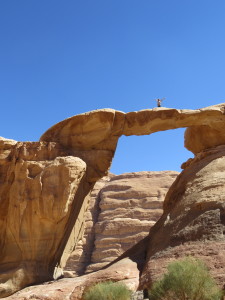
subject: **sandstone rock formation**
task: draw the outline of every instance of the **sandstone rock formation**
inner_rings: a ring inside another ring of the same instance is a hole
[[[82,206],[85,198],[97,180],[106,175],[113,157],[118,139],[122,135],[142,135],[164,130],[182,127],[190,127],[187,131],[185,142],[187,148],[196,154],[211,148],[225,144],[225,133],[224,129],[225,117],[224,113],[225,103],[198,110],[183,110],[160,108],[129,113],[125,113],[109,109],[90,112],[67,119],[53,126],[41,137],[40,142],[17,142],[9,140],[1,139],[0,144],[0,178],[1,222],[0,239],[1,243],[0,258],[0,272],[1,276],[0,293],[1,298],[29,284],[46,280],[52,278],[55,266],[59,261]],[[152,248],[160,251],[156,237],[164,236],[164,231],[159,234],[157,228],[164,224],[169,211],[172,217],[171,229],[177,230],[181,229],[174,220],[178,217],[177,210],[173,197],[181,204],[188,195],[177,182],[176,190],[182,189],[178,194],[171,192],[171,201],[167,200],[164,215],[151,232],[149,242]],[[223,221],[223,216],[221,212],[220,224],[218,211],[222,211],[222,197],[218,196],[216,200],[200,201],[209,203],[214,202],[211,209],[216,216],[212,217],[210,211],[207,219],[207,210],[196,205],[197,199],[188,200],[194,213],[197,206],[202,214],[202,220],[207,220],[206,224],[211,220],[218,220],[216,228],[221,228]],[[179,178],[187,182],[186,187],[193,185],[199,191],[198,198],[205,197],[198,185],[198,173],[201,168],[197,161],[190,172],[195,174],[188,185],[189,179],[184,179],[191,166]],[[165,250],[169,247],[171,240],[169,236],[175,236],[169,232],[167,238],[162,240]],[[178,245],[183,238],[185,230],[176,237]],[[220,158],[212,170],[219,174],[219,166]],[[211,240],[218,241],[220,229],[218,229]],[[151,260],[155,253],[149,250],[148,259]],[[220,187],[213,180],[214,191]],[[205,221],[200,221],[200,214],[196,215],[198,219],[197,224]],[[188,213],[182,219],[188,222]],[[189,188],[189,193],[193,192],[194,188]],[[177,206],[184,209],[184,205]],[[142,281],[145,282],[145,274]],[[205,194],[210,195],[209,191]],[[204,234],[199,237],[203,238]]]
[[[225,252],[224,248],[225,244],[225,171],[225,146],[218,146],[204,151],[197,154],[195,158],[189,161],[184,165],[185,169],[177,178],[168,193],[164,203],[164,212],[162,216],[150,233],[149,237],[147,262],[141,280],[142,286],[148,286],[164,272],[165,268],[170,261],[178,258],[190,255],[197,257],[203,260],[208,266],[212,275],[222,287],[225,282]]]
[[[151,227],[159,218],[162,214],[162,206],[166,193],[179,172],[165,171],[160,172],[149,172],[127,173],[112,177],[110,181],[100,190],[100,212],[97,223],[95,225],[95,247],[92,254],[91,263],[85,272],[96,271],[111,262],[117,258],[143,238],[147,236]]]
[[[59,280],[55,282],[49,282],[45,284],[29,287],[13,295],[6,298],[6,299],[11,300],[29,300],[33,299],[44,300],[81,300],[84,292],[91,286],[96,283],[109,280],[109,278],[113,281],[118,281],[122,282],[127,285],[130,290],[135,291],[137,290],[139,283],[139,271],[136,263],[126,257],[125,259],[119,261],[111,266],[105,270],[101,270],[94,273],[74,278],[67,278]]]
[[[106,176],[96,182],[93,189],[90,194],[85,198],[88,198],[87,206],[85,206],[85,213],[81,216],[83,216],[83,226],[79,226],[82,230],[80,237],[79,235],[79,240],[71,242],[72,249],[68,252],[69,256],[65,258],[65,262],[61,264],[63,268],[64,277],[72,277],[79,276],[84,274],[87,267],[90,263],[93,250],[94,246],[95,234],[94,226],[98,219],[99,214],[100,210],[99,204],[100,200],[100,196],[99,195],[100,191],[110,179],[114,175],[110,174]],[[69,240],[71,240],[71,236]]]
[[[49,280],[52,276],[56,264],[60,258],[68,236],[67,227],[71,226],[71,215],[73,212],[75,219],[78,214],[82,203],[79,198],[85,195],[85,189],[88,191],[84,181],[86,169],[86,164],[79,158],[70,156],[58,145],[54,143],[39,142],[35,143],[26,142],[22,143],[9,140],[1,139],[0,148],[1,153],[0,166],[1,170],[0,174],[1,190],[0,188],[1,210],[1,215],[0,220],[1,224],[0,235],[1,244],[0,267],[1,274],[0,295],[5,296],[31,283]]]
[[[64,270],[64,276],[71,277],[82,275],[86,272],[96,271],[115,259],[131,247],[138,241],[147,235],[151,226],[158,220],[162,213],[162,205],[166,192],[178,174],[177,172],[167,171],[161,172],[150,172],[128,173],[118,176],[110,174],[110,177],[105,177],[96,183],[89,199],[89,207],[84,215],[85,225],[84,235],[80,239],[78,243],[74,243],[76,246],[66,263]]]

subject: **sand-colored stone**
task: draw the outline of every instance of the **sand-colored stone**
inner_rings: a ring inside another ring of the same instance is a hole
[[[160,172],[147,172],[127,173],[112,177],[108,183],[100,190],[100,211],[97,222],[94,227],[95,233],[95,247],[93,251],[90,264],[87,268],[86,272],[96,271],[105,266],[117,258],[139,241],[148,235],[150,229],[160,217],[162,213],[162,203],[169,188],[179,173],[170,171],[162,171]]]
[[[183,110],[160,107],[161,108],[148,109],[140,111],[125,113],[111,109],[99,110],[93,111],[66,119],[53,126],[42,135],[41,141],[53,141],[58,142],[64,146],[79,150],[108,150],[115,151],[116,146],[118,139],[121,135],[148,135],[155,132],[184,127],[191,127],[195,126],[195,132],[191,133],[186,136],[186,144],[189,150],[195,153],[200,149],[203,150],[215,146],[225,144],[225,136],[224,129],[225,117],[224,113],[225,103],[196,110],[183,109]],[[201,146],[194,144],[196,140],[196,128],[197,134],[201,140]],[[206,138],[201,138],[203,132]],[[212,132],[214,132],[213,138],[211,141]]]
[[[138,287],[139,281],[139,271],[137,263],[127,258],[126,258],[116,263],[105,270],[101,270],[97,272],[90,274],[74,278],[68,278],[59,280],[55,282],[29,287],[13,295],[6,298],[6,299],[11,300],[28,300],[32,299],[45,300],[83,300],[82,296],[85,291],[91,286],[99,282],[106,281],[110,279],[115,282],[119,281],[123,283],[132,291],[136,291]]]
[[[84,274],[85,272],[96,271],[111,262],[131,247],[138,241],[148,235],[150,227],[158,220],[162,213],[162,204],[166,193],[179,172],[165,171],[161,172],[146,172],[126,173],[122,175],[116,175],[110,174],[110,177],[105,177],[98,181],[94,187],[89,200],[89,206],[84,216],[85,223],[84,228],[84,233],[78,243],[74,243],[75,247],[68,259],[64,268],[64,276],[68,277],[72,277]],[[108,231],[109,226],[112,230]]]
[[[80,195],[84,195],[86,187],[83,182],[85,177],[86,165],[80,158],[69,156],[61,147],[54,143],[36,142],[38,143],[23,142],[25,143],[6,141],[1,139],[1,157],[6,156],[8,157],[0,160],[0,180],[1,184],[0,193],[1,204],[0,223],[0,239],[1,243],[0,268],[1,275],[0,296],[5,296],[25,286],[35,282],[39,282],[51,279],[53,275],[54,269],[62,254],[67,238],[67,227],[75,225],[70,225],[71,211],[75,210],[74,215],[78,214],[82,203],[79,199]]]
[[[113,175],[109,173],[109,176],[106,176],[96,182],[93,189],[90,194],[85,198],[88,199],[88,204],[85,211],[83,215],[83,220],[84,224],[80,227],[82,230],[78,241],[74,242],[71,238],[69,239],[72,249],[68,249],[68,257],[64,257],[63,273],[65,277],[74,277],[79,276],[84,274],[87,267],[90,263],[93,250],[94,246],[95,234],[94,226],[98,219],[99,214],[100,210],[99,205],[100,199],[99,195],[100,191]],[[76,229],[76,223],[75,226]]]
[[[225,201],[225,178],[224,174],[225,164],[225,146],[219,146],[210,149],[198,154],[194,159],[190,160],[184,165],[185,169],[177,178],[168,193],[164,202],[164,213],[160,219],[150,231],[148,247],[147,262],[141,280],[141,286],[148,286],[163,274],[168,263],[175,259],[190,255],[200,258],[208,265],[212,275],[222,287],[225,281],[225,252],[224,248],[225,242]]]
[[[109,109],[95,111],[72,117],[55,125],[44,133],[39,142],[17,142],[0,138],[0,199],[1,207],[0,220],[1,224],[0,235],[1,246],[0,251],[0,297],[5,296],[29,284],[46,280],[52,277],[55,266],[59,261],[82,206],[85,198],[97,180],[106,175],[110,166],[116,147],[118,139],[121,135],[146,135],[159,131],[184,127],[192,127],[187,133],[185,142],[189,150],[195,153],[224,144],[225,140],[225,133],[224,129],[225,119],[224,111],[225,103],[216,106],[195,110],[183,110],[164,108],[149,109],[137,112],[125,113]],[[218,216],[218,211],[213,209],[214,218],[210,215],[208,219],[217,222]],[[195,179],[191,192],[198,188],[199,183]],[[214,182],[214,191],[220,190]],[[218,169],[212,168],[212,172],[219,173]],[[208,198],[208,204],[212,200],[207,192]],[[204,207],[199,206],[199,211],[204,211]],[[176,205],[174,209],[174,217],[176,214]],[[172,206],[173,202],[166,200]],[[220,236],[218,228],[216,235]],[[219,165],[220,160],[214,162]],[[217,209],[221,210],[221,203]],[[158,224],[165,224],[161,220]],[[201,194],[197,193],[198,200]],[[177,185],[177,191],[181,188]],[[181,237],[178,233],[178,241]],[[179,229],[177,224],[174,228]]]

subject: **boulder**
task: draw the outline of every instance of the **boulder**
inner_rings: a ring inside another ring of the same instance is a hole
[[[101,270],[94,273],[74,278],[69,278],[61,279],[55,282],[49,282],[39,285],[26,288],[4,299],[13,300],[28,300],[32,299],[45,300],[63,300],[67,299],[72,300],[81,300],[84,292],[91,286],[99,282],[111,280],[115,282],[119,281],[123,283],[132,291],[136,291],[138,287],[139,283],[139,271],[137,263],[127,258],[126,258],[116,263],[104,270]]]

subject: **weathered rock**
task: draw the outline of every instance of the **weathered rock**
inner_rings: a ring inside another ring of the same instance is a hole
[[[148,286],[161,276],[169,262],[175,259],[190,255],[200,258],[208,265],[212,275],[222,287],[225,281],[225,250],[224,252],[225,240],[224,234],[225,232],[225,178],[224,174],[225,162],[225,146],[218,146],[198,154],[194,159],[189,161],[185,166],[185,170],[178,176],[168,193],[164,203],[164,213],[160,219],[150,231],[148,249],[147,262],[141,280],[141,286]]]
[[[106,175],[113,157],[118,139],[122,135],[141,135],[150,134],[154,132],[182,127],[192,127],[186,135],[186,146],[195,153],[224,144],[225,138],[224,124],[225,120],[224,110],[225,104],[214,106],[197,110],[181,110],[162,108],[126,113],[108,109],[95,111],[72,117],[53,126],[41,137],[41,142],[25,143],[2,139],[0,141],[0,197],[1,209],[0,220],[1,224],[0,235],[0,271],[1,275],[0,296],[4,296],[32,283],[47,280],[52,277],[54,268],[59,261],[66,243],[79,214],[85,198],[97,180]],[[212,204],[213,213],[209,212],[209,216],[204,216],[205,208],[198,208],[202,215],[202,220],[207,219],[217,222],[213,231],[214,236],[220,236],[220,228],[224,218],[219,224],[218,217],[219,213]],[[186,234],[168,232],[167,238],[162,241],[161,248],[171,244],[168,239],[181,241]],[[154,243],[158,245],[152,236],[151,242],[154,246],[149,254],[149,258],[153,256],[154,249],[161,250]],[[165,213],[154,229],[154,233],[160,225],[164,225],[164,218],[168,216],[166,209]],[[200,189],[196,178],[194,182],[192,191]],[[177,211],[175,206],[171,211],[175,220]],[[179,221],[173,230],[180,230]],[[194,212],[198,206],[193,199]],[[196,193],[196,198],[201,199],[201,193]],[[201,137],[199,141],[195,139],[196,133]],[[222,200],[217,209],[222,210]],[[180,188],[183,194],[188,195],[177,185],[176,190]],[[171,206],[174,200],[165,204]],[[192,172],[196,172],[193,164]],[[188,221],[189,215],[183,219]],[[214,183],[215,191],[218,186]],[[204,137],[209,133],[209,138]]]
[[[85,189],[88,190],[83,181],[85,177],[86,165],[80,158],[69,156],[57,144],[41,142],[33,143],[17,143],[9,141],[1,140],[1,157],[7,156],[7,158],[1,159],[0,164],[1,171],[0,176],[1,187],[0,192],[1,205],[0,222],[0,239],[1,243],[0,268],[1,276],[0,295],[5,296],[31,283],[48,280],[52,277],[56,263],[60,259],[63,250],[62,245],[66,243],[66,227],[69,226],[71,211],[75,208],[75,217],[79,212],[82,203],[79,199],[81,195],[85,196]]]
[[[91,193],[88,197],[88,204],[85,212],[83,215],[83,222],[84,222],[83,226],[78,228],[82,228],[82,233],[79,237],[79,241],[72,241],[71,246],[73,247],[68,252],[69,256],[66,258],[65,265],[63,265],[63,272],[65,277],[72,277],[79,276],[84,274],[87,266],[90,264],[92,252],[94,247],[95,233],[94,226],[98,219],[99,214],[100,210],[99,205],[100,200],[99,193],[102,188],[110,179],[113,176],[110,172],[109,176],[104,177],[98,181],[96,183]]]
[[[118,138],[122,135],[148,135],[155,132],[184,127],[190,127],[197,126],[198,132],[201,139],[201,144],[200,148],[202,150],[219,145],[223,145],[225,140],[225,134],[223,128],[225,121],[225,117],[224,113],[225,103],[196,110],[183,110],[167,108],[162,107],[134,112],[125,113],[111,109],[98,110],[75,116],[60,122],[53,126],[42,135],[41,141],[57,142],[64,146],[64,147],[83,151],[86,150],[107,150],[112,152],[111,160],[117,144]],[[104,159],[101,163],[88,157],[89,161],[98,166],[99,170],[98,172],[108,168],[110,164],[110,153],[106,151],[106,158],[103,151],[101,154]],[[186,136],[186,144],[189,150],[195,153],[199,150],[199,144],[196,148],[192,134]],[[203,133],[212,135],[211,130],[215,133],[212,140],[201,138]],[[191,141],[189,144],[189,138]]]
[[[139,271],[136,263],[128,259],[124,259],[111,266],[105,270],[101,270],[97,272],[90,274],[74,278],[67,278],[41,285],[29,287],[13,295],[6,298],[12,300],[26,300],[30,299],[47,300],[81,300],[84,292],[91,286],[99,282],[111,280],[116,282],[117,281],[123,282],[131,291],[136,291],[139,283]]]
[[[110,181],[100,190],[100,212],[97,223],[95,225],[95,245],[90,264],[87,268],[86,272],[90,272],[98,270],[117,258],[143,238],[148,235],[150,229],[160,217],[162,213],[162,206],[166,193],[179,172],[165,171],[160,172],[149,172],[127,173],[112,177]]]

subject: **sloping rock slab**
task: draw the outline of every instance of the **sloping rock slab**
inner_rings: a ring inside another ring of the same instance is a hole
[[[118,281],[122,282],[128,286],[132,291],[136,291],[139,283],[139,271],[135,262],[127,258],[126,258],[118,262],[103,270],[76,278],[69,278],[63,279],[53,282],[44,283],[40,285],[28,287],[15,294],[3,299],[14,300],[77,300],[82,300],[82,295],[86,289],[95,284],[99,282],[111,280],[112,281]]]

